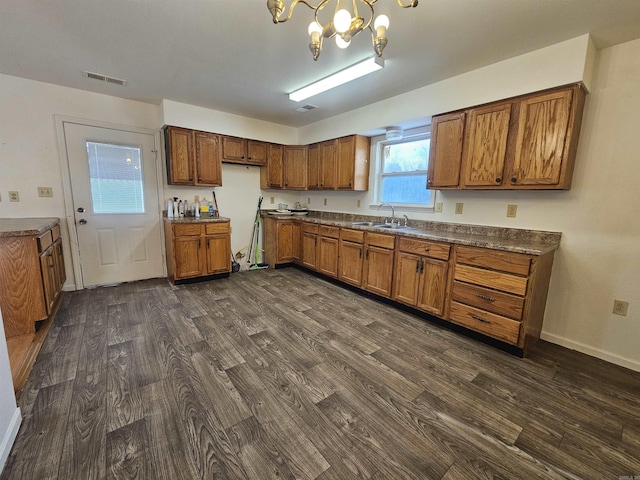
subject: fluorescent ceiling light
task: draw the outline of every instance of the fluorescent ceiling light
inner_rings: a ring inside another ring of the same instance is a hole
[[[331,89],[378,70],[384,68],[384,59],[380,57],[374,56],[340,71],[325,78],[293,92],[289,94],[289,98],[294,101],[299,102],[313,96]]]

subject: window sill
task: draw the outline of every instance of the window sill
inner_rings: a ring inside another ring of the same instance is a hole
[[[393,204],[394,209],[399,210],[419,211],[429,213],[435,213],[435,206],[430,206],[418,204],[401,204]],[[369,207],[373,209],[378,209],[382,204],[370,204]]]

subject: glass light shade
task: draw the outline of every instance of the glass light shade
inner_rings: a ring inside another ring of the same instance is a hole
[[[374,22],[374,28],[377,29],[380,27],[388,28],[389,26],[389,19],[386,15],[382,14],[378,16],[377,16]]]
[[[351,40],[345,41],[340,35],[336,35],[335,38],[336,44],[339,48],[343,49],[347,48],[350,44]]]
[[[351,24],[351,14],[345,9],[341,9],[336,12],[334,16],[333,23],[335,28],[338,33],[342,33],[346,32],[349,28]]]
[[[320,34],[323,31],[321,26],[315,21],[314,21],[310,23],[308,29],[308,34],[311,35],[315,32]]]

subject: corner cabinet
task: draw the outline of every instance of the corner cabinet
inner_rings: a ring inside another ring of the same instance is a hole
[[[228,274],[231,270],[230,221],[224,219],[214,222],[193,221],[181,223],[165,219],[165,239],[167,255],[167,268],[169,276],[174,282],[182,280],[221,274]]]
[[[586,93],[581,85],[572,85],[540,92],[434,117],[432,125],[431,149],[427,188],[452,189],[570,189]]]
[[[277,265],[299,262],[300,258],[301,227],[299,222],[289,219],[279,219],[267,216],[263,218],[264,230],[264,262],[268,264],[270,268],[276,268]],[[253,258],[249,260],[253,263]]]
[[[222,156],[220,135],[171,126],[167,126],[164,130],[166,160],[167,166],[167,181],[169,185],[222,186],[221,164]]]
[[[2,309],[6,338],[35,333],[36,321],[44,320],[54,313],[66,278],[59,225],[55,224],[34,235],[0,236],[0,307]]]

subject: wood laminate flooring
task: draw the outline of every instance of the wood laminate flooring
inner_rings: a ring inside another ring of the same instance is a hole
[[[230,278],[176,287],[161,279],[67,293],[19,400],[24,419],[1,479],[272,479],[542,479],[614,479],[626,475],[640,475],[640,374],[544,342],[526,359],[519,358],[293,268],[232,274]]]

